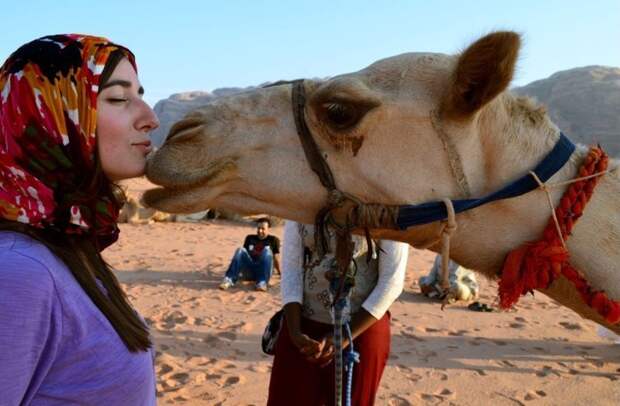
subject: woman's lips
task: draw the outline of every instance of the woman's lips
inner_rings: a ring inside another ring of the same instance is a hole
[[[145,141],[143,142],[137,143],[133,143],[132,145],[142,150],[142,151],[145,155],[151,152],[153,148],[151,145],[151,141]]]

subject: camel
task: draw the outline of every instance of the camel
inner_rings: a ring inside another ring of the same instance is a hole
[[[520,46],[520,36],[512,32],[495,32],[479,38],[459,54],[408,53],[380,60],[361,70],[323,80],[305,80],[306,101],[305,110],[307,124],[340,189],[364,202],[397,205],[483,196],[525,175],[545,157],[560,138],[560,130],[550,121],[543,107],[526,98],[514,96],[509,90]],[[317,211],[325,205],[328,194],[306,160],[291,111],[291,86],[282,85],[257,89],[228,98],[219,99],[192,112],[173,126],[164,145],[147,162],[147,178],[161,187],[147,191],[143,199],[150,206],[169,212],[191,212],[214,206],[245,213],[260,212],[311,224]],[[548,197],[555,207],[567,186],[544,190],[538,189],[518,197],[496,201],[456,215],[458,227],[452,236],[450,258],[493,279],[499,276],[507,253],[526,242],[539,239],[551,215]],[[611,300],[620,301],[620,274],[616,271],[620,260],[620,228],[618,160],[610,160],[607,173],[602,176],[589,203],[566,242],[571,261],[595,290],[604,290]],[[582,300],[575,288],[563,276],[539,291],[584,316],[620,334],[620,324],[608,322]],[[420,248],[437,236],[444,224],[436,222],[400,230],[381,228],[371,230],[372,237],[399,240]],[[548,181],[555,183],[574,179],[588,149],[579,145],[561,169]],[[439,253],[440,244],[433,244],[430,249]]]

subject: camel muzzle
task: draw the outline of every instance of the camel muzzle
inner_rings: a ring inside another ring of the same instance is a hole
[[[166,138],[164,145],[171,142],[175,141],[179,141],[183,139],[191,138],[201,133],[205,126],[205,122],[203,118],[196,114],[192,113],[191,115],[187,116],[183,119],[175,123],[170,130]]]

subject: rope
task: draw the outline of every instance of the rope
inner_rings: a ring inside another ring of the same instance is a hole
[[[320,261],[329,250],[329,239],[328,226],[332,227],[336,234],[336,243],[335,256],[338,267],[339,274],[344,275],[351,261],[354,245],[352,239],[352,230],[361,228],[365,229],[368,246],[368,261],[376,257],[376,251],[370,237],[369,229],[380,228],[397,229],[398,206],[386,206],[379,204],[366,204],[354,196],[336,189],[331,189],[328,193],[327,204],[317,214],[315,220],[315,243],[318,253],[317,261]],[[345,278],[341,278],[339,287],[334,298],[333,305],[341,296],[344,288]],[[344,224],[337,222],[334,217],[337,210],[344,210]]]
[[[379,228],[397,228],[396,223],[398,215],[398,206],[387,206],[379,204],[366,204],[352,197],[344,196],[344,193],[342,198],[348,198],[355,201],[355,205],[347,212],[345,227],[340,226],[341,229],[352,228],[352,225],[366,229],[367,242],[369,240],[369,253],[375,253],[370,240],[368,229]],[[443,223],[438,237],[430,242],[425,243],[423,247],[416,248],[427,248],[441,241],[441,253],[442,257],[441,272],[441,288],[446,293],[442,305],[442,310],[449,301],[450,297],[449,267],[450,255],[450,244],[451,238],[457,228],[454,206],[450,198],[443,198],[442,201],[446,208],[447,218]]]
[[[566,247],[565,241],[571,233],[574,225],[581,216],[601,176],[607,172],[608,157],[600,147],[592,147],[579,171],[578,177],[570,181],[545,186],[537,176],[533,175],[539,186],[547,195],[547,199],[551,206],[552,214],[540,240],[527,243],[509,253],[504,264],[499,285],[500,307],[509,308],[517,302],[520,296],[536,289],[547,289],[556,278],[563,276],[573,284],[584,302],[611,324],[620,323],[620,302],[610,300],[603,290],[595,291],[578,270],[569,263],[569,253]],[[557,208],[553,209],[549,188],[570,184],[559,203]]]
[[[346,390],[345,403],[346,406],[351,406],[352,393],[353,377],[353,372],[354,364],[360,362],[360,354],[354,350],[354,346],[353,339],[349,323],[345,323],[345,328],[349,342],[349,349],[346,354],[346,366],[345,366],[347,374]]]
[[[335,370],[335,406],[341,406],[342,404],[343,381],[342,383],[343,368],[342,349],[343,351],[342,332],[343,321],[342,318],[342,311],[344,306],[341,306],[342,299],[336,303],[334,310],[334,336],[333,334],[335,352],[334,356]]]
[[[334,300],[333,308],[334,316],[334,331],[333,335],[334,351],[335,383],[335,406],[342,406],[343,382],[343,339],[342,334],[343,326],[346,326],[349,337],[349,345],[353,346],[352,338],[348,324],[348,321],[344,322],[344,310],[349,304],[349,295],[355,279],[350,275],[338,275],[330,280],[330,292],[334,295],[341,295]],[[350,405],[350,383],[347,389],[346,405]],[[338,279],[345,279],[343,282]],[[344,284],[344,289],[340,289]],[[352,366],[349,368],[352,370]]]
[[[469,197],[471,194],[469,185],[463,169],[463,166],[459,155],[455,145],[452,141],[452,138],[444,131],[440,120],[439,113],[435,110],[433,110],[430,115],[432,125],[441,140],[447,155],[450,168],[453,176],[461,192],[465,198]]]
[[[442,311],[449,302],[453,294],[450,289],[449,272],[450,250],[450,241],[452,234],[456,231],[457,227],[455,216],[455,211],[451,200],[447,198],[441,199],[446,206],[448,218],[443,227],[441,233],[441,239],[442,243],[441,252],[442,257],[441,270],[441,287],[445,295],[442,301]]]
[[[346,219],[346,223],[362,228],[377,229],[375,228],[390,229],[397,229],[397,222],[399,206],[387,206],[380,204],[367,204],[360,202],[348,211]]]
[[[450,246],[450,239],[453,233],[456,231],[457,227],[454,208],[450,199],[444,198],[442,200],[446,207],[448,214],[448,218],[441,232],[442,246],[441,252],[442,256],[442,273],[441,286],[444,290],[448,290],[450,288],[449,277]]]
[[[606,170],[587,176],[579,177],[568,181],[553,183],[543,183],[535,173],[531,170],[529,173],[535,180],[538,184],[540,189],[544,191],[546,195],[551,211],[552,215],[556,228],[557,234],[561,241],[563,247],[567,249],[565,242],[555,210],[549,190],[550,189],[563,186],[572,184],[581,181],[592,179],[598,177],[602,175],[610,172],[610,170]]]
[[[539,178],[533,171],[529,171],[530,174],[535,180],[538,184],[540,189],[544,191],[546,195],[547,199],[556,228],[557,234],[561,242],[564,249],[567,249],[564,238],[563,238],[559,222],[553,204],[552,200],[551,195],[548,189],[549,189]]]

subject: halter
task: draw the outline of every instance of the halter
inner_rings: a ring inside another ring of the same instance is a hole
[[[332,171],[323,156],[306,122],[305,115],[306,100],[304,79],[289,81],[279,81],[264,87],[292,84],[292,110],[297,132],[308,163],[328,192],[328,196],[325,206],[318,211],[315,217],[316,232],[315,236],[320,255],[329,251],[327,236],[325,232],[327,224],[335,226],[337,237],[336,258],[343,276],[351,257],[351,231],[356,228],[366,229],[369,240],[368,229],[378,228],[404,230],[412,226],[422,225],[448,219],[448,210],[446,202],[441,200],[412,205],[387,205],[367,203],[339,189],[336,185]],[[512,198],[525,194],[538,188],[538,183],[531,174],[527,173],[501,189],[479,198],[451,200],[455,214],[463,212],[497,200]],[[540,163],[531,171],[544,183],[564,166],[574,151],[576,146],[561,132],[559,139],[554,147]],[[449,154],[458,159],[456,151],[449,138],[439,129],[436,115],[432,115],[433,124]],[[461,190],[468,192],[468,186],[459,160],[455,165],[451,165],[451,169]],[[347,212],[345,223],[339,224],[333,220],[332,211],[346,204],[352,205]]]

